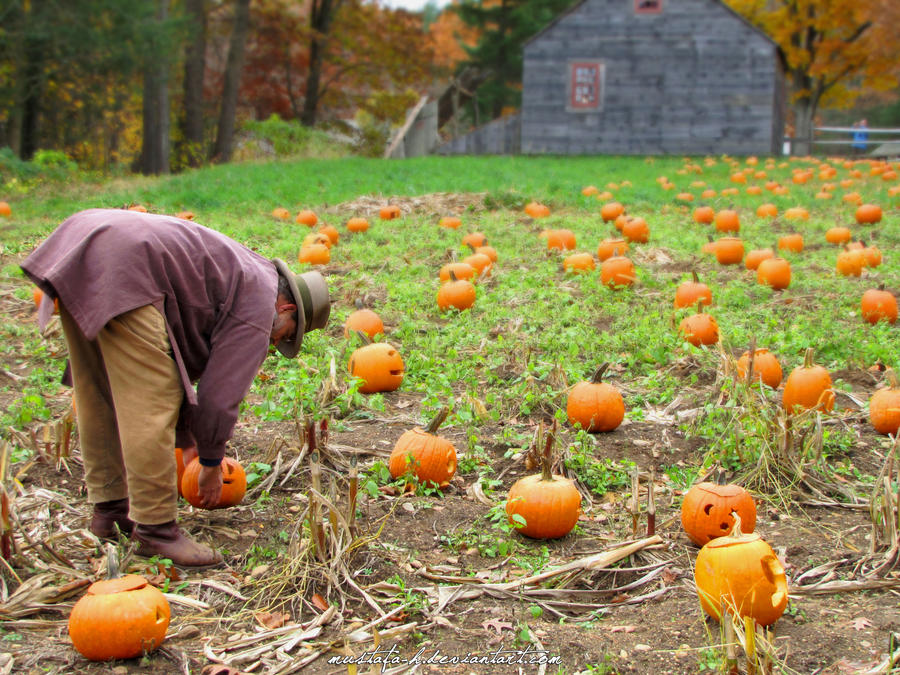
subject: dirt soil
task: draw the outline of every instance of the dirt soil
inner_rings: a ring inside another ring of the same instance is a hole
[[[357,525],[363,543],[344,557],[355,588],[343,577],[330,582],[321,568],[291,566],[291,534],[300,533],[311,478],[306,462],[290,470],[301,445],[294,425],[261,422],[245,414],[237,428],[230,452],[244,464],[264,462],[282,467],[267,496],[253,489],[240,506],[220,511],[196,511],[182,502],[180,520],[187,531],[225,551],[227,566],[206,572],[170,571],[169,591],[176,591],[168,637],[162,648],[145,657],[110,663],[90,663],[75,652],[68,637],[66,619],[86,580],[100,577],[104,556],[98,541],[86,531],[90,511],[85,499],[77,442],[69,458],[58,463],[50,456],[14,466],[14,555],[3,568],[0,609],[0,673],[198,673],[216,657],[254,674],[298,672],[321,673],[354,672],[328,660],[345,652],[359,656],[375,648],[371,639],[353,643],[354,633],[379,617],[374,605],[392,614],[378,624],[380,648],[393,659],[434,659],[413,668],[395,662],[383,672],[458,673],[692,673],[717,670],[723,663],[719,626],[702,613],[693,584],[693,563],[698,550],[680,529],[681,492],[660,472],[656,472],[656,531],[662,540],[609,568],[580,572],[543,597],[510,591],[452,599],[436,612],[440,578],[447,587],[463,581],[507,582],[646,537],[647,515],[641,514],[636,532],[625,496],[631,487],[618,488],[587,502],[576,532],[556,541],[534,541],[515,534],[511,553],[493,557],[484,554],[506,536],[484,519],[489,507],[471,487],[477,473],[458,474],[442,494],[421,496],[381,490],[374,497],[361,489]],[[884,659],[900,626],[896,570],[887,576],[893,588],[820,595],[795,594],[785,615],[773,627],[779,672],[833,674],[867,672]],[[854,564],[868,551],[871,522],[867,509],[814,506],[815,497],[800,495],[790,512],[760,501],[757,529],[783,559],[791,586],[809,569],[838,560],[834,578],[853,579]],[[347,456],[357,454],[361,471],[386,458],[398,437],[418,419],[418,397],[398,392],[385,395],[386,409],[376,418],[335,421],[323,457],[323,491],[344,501],[344,488],[329,487],[345,474]],[[594,440],[595,457],[635,461],[644,473],[655,463],[692,465],[705,451],[698,440],[685,438],[672,420],[632,422]],[[502,440],[502,426],[484,426],[479,441],[498,481],[492,500],[498,503],[515,480],[533,471]],[[242,645],[243,638],[269,636],[281,626],[304,625],[331,614],[318,635],[283,649],[267,648],[253,658]],[[878,473],[885,451],[884,439],[862,430],[846,459],[863,473]],[[13,349],[0,360],[0,405],[7,406],[21,394],[23,371]],[[833,375],[851,387],[854,398],[866,400],[877,380],[865,371],[842,371]],[[448,658],[501,653],[521,660],[516,665],[436,663],[436,651]],[[667,415],[687,409],[716,383],[715,373],[700,373],[691,390]],[[33,321],[33,309],[6,289],[0,289],[0,312]],[[131,557],[130,567],[163,587],[168,581],[150,561]],[[52,403],[55,421],[71,410],[64,393]],[[468,445],[460,429],[449,427],[441,432],[462,449]],[[520,431],[531,431],[538,417],[509,421]],[[526,660],[536,654],[556,661],[542,668]],[[845,419],[853,420],[853,400],[842,395]],[[360,665],[358,673],[382,672],[381,665]],[[682,363],[684,375],[697,374],[691,363]],[[68,595],[60,590],[72,581],[76,588]],[[41,439],[41,424],[32,425]]]

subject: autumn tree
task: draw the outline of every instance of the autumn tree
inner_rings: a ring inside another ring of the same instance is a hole
[[[341,10],[334,15],[327,40],[319,42],[321,62],[315,85],[311,82],[311,47],[310,8],[288,0],[264,0],[253,8],[254,31],[248,42],[246,67],[241,91],[242,99],[252,106],[257,120],[276,114],[286,119],[319,120],[325,110],[329,118],[353,116],[358,108],[375,108],[393,118],[408,105],[408,89],[424,90],[429,83],[433,51],[419,17],[404,11],[385,8],[375,3],[358,0],[345,0]]]
[[[794,150],[800,154],[809,154],[815,115],[819,108],[850,107],[861,92],[897,87],[897,64],[900,59],[900,43],[896,38],[897,27],[900,23],[900,3],[894,0],[726,0],[730,6],[768,34],[779,45],[779,51],[790,86],[795,125],[795,135],[799,140]]]
[[[499,117],[507,106],[516,107],[520,106],[524,43],[573,3],[573,0],[463,0],[453,7],[465,25],[477,30],[480,36],[478,43],[474,47],[463,46],[469,58],[460,67],[474,66],[488,76],[478,89],[477,93],[475,117],[479,119],[486,114],[488,119]]]

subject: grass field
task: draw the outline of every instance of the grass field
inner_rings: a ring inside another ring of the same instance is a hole
[[[269,358],[253,386],[230,450],[252,473],[250,493],[241,506],[226,512],[188,511],[180,519],[193,532],[226,548],[230,570],[215,577],[237,591],[237,597],[189,584],[177,591],[208,606],[177,606],[168,652],[127,663],[128,672],[197,672],[208,657],[203,639],[228,662],[223,645],[233,636],[253,634],[262,610],[306,624],[314,615],[313,592],[338,608],[338,618],[293,652],[295,666],[310,656],[309,672],[343,672],[324,663],[329,649],[386,610],[402,608],[403,621],[382,620],[380,628],[409,655],[422,646],[459,652],[540,645],[563,660],[546,671],[559,672],[691,672],[727,667],[727,654],[715,623],[705,622],[691,585],[694,548],[677,519],[683,491],[717,471],[747,487],[758,501],[758,529],[786,563],[794,594],[768,653],[782,672],[861,672],[886,658],[890,635],[896,631],[896,596],[892,590],[814,595],[801,589],[804,573],[832,562],[835,579],[867,580],[866,572],[883,553],[865,503],[884,504],[876,479],[894,450],[868,423],[867,398],[882,384],[884,367],[898,367],[900,340],[896,324],[861,320],[860,296],[880,284],[900,294],[900,184],[887,164],[804,158],[423,158],[396,162],[360,159],[229,165],[166,178],[13,186],[5,196],[14,215],[0,220],[0,426],[10,441],[15,501],[29,532],[10,564],[21,578],[50,575],[44,585],[62,584],[95,572],[92,542],[61,523],[72,518],[70,503],[85,520],[89,510],[80,494],[77,452],[62,464],[34,452],[43,430],[69,414],[69,392],[58,384],[65,345],[58,333],[42,339],[34,321],[31,287],[16,264],[65,217],[82,208],[142,205],[154,213],[194,212],[194,219],[268,255],[295,261],[308,227],[272,218],[272,209],[311,209],[341,232],[324,267],[334,302],[329,328],[307,335],[298,363]],[[559,425],[557,470],[575,479],[584,499],[577,529],[564,539],[542,543],[511,532],[502,510],[507,488],[526,472],[525,459],[539,423]],[[292,464],[301,448],[298,422],[306,417],[331,417],[332,454],[324,454],[325,489],[333,502],[343,502],[349,456],[360,456],[361,536],[335,554],[330,571],[346,569],[366,594],[331,575],[310,555],[307,517],[308,466]],[[639,475],[641,501],[651,480],[658,500],[660,542],[618,564],[621,571],[584,571],[565,582],[572,593],[484,596],[443,606],[423,589],[463,578],[505,582],[592,554],[645,532],[644,515],[633,529],[631,507],[634,474]],[[752,343],[770,349],[787,375],[814,348],[838,395],[833,414],[802,414],[786,442],[780,390],[749,388],[734,375],[734,361]],[[599,275],[564,273],[562,252],[546,249],[544,229],[570,229],[580,252],[595,253],[601,240],[619,233],[599,216],[602,204],[618,200],[651,231],[647,243],[630,243],[635,284],[622,290],[604,286]],[[454,441],[460,462],[457,476],[443,492],[421,485],[404,495],[386,471],[387,454],[402,432],[451,407],[443,433]],[[691,217],[701,203],[740,215],[740,236],[747,250],[776,246],[780,235],[800,233],[802,252],[782,252],[793,270],[789,288],[775,292],[742,265],[720,265],[702,246],[723,234]],[[406,371],[399,391],[363,395],[347,372],[347,360],[361,341],[344,338],[342,324],[357,300],[379,313],[387,329],[382,339],[402,353]],[[613,433],[588,434],[567,421],[566,395],[569,388],[609,361],[608,380],[624,394],[626,422]],[[476,283],[476,301],[470,310],[439,312],[436,301],[439,267],[469,254],[462,236],[475,230],[485,235],[499,257],[489,273]],[[6,627],[4,638],[14,647],[41,644],[32,654],[11,648],[19,665],[42,654],[51,667],[113,673],[112,666],[88,665],[67,644],[63,621],[70,599],[40,609],[46,625]],[[676,287],[695,272],[711,289],[721,342],[705,349],[689,345],[677,330],[692,309],[672,308]],[[840,248],[824,240],[832,226],[849,226],[854,238],[878,247],[884,260],[852,277],[834,270]],[[291,672],[286,654],[265,654],[252,672]],[[857,201],[880,205],[884,218],[878,224],[857,225]],[[50,563],[29,543],[47,537],[71,564]],[[548,218],[533,219],[523,212],[532,200],[550,207]],[[368,217],[367,233],[347,233],[349,217]],[[396,203],[403,214],[396,220],[379,220],[378,209]],[[438,227],[441,216],[459,216],[459,230]],[[777,206],[777,218],[756,216],[765,201]],[[897,505],[896,464],[886,473]],[[372,647],[371,637],[347,648],[358,654]],[[805,208],[809,218],[788,219],[788,208]],[[878,579],[900,583],[892,564]],[[189,624],[202,633],[177,637]],[[480,667],[439,672],[494,672]],[[587,185],[609,196],[581,193]]]

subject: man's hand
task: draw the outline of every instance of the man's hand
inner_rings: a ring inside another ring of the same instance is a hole
[[[223,485],[221,466],[211,467],[201,466],[198,481],[198,495],[203,508],[211,508],[217,505],[221,497],[222,483]],[[185,467],[194,459],[198,457],[198,452],[196,446],[182,449],[182,456]]]
[[[187,466],[192,460],[198,457],[198,451],[196,446],[192,446],[190,447],[182,448],[182,458],[183,466]]]
[[[220,500],[223,482],[221,466],[209,467],[205,466],[201,466],[198,482],[198,493],[202,508],[212,508],[216,506]]]

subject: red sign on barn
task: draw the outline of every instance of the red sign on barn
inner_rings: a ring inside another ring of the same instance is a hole
[[[570,96],[569,105],[571,109],[584,110],[599,109],[602,98],[603,74],[603,64],[599,62],[581,62],[570,62]]]

